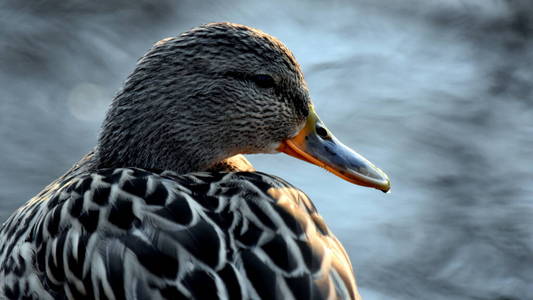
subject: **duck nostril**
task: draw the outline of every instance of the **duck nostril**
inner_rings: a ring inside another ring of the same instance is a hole
[[[329,138],[329,136],[328,132],[325,128],[320,126],[316,126],[316,132],[321,138],[325,139]]]

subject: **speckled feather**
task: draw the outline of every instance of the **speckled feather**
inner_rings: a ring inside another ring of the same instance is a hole
[[[158,42],[141,60],[113,101],[95,149],[11,216],[0,228],[0,298],[15,299],[359,299],[349,259],[341,245],[327,227],[309,199],[302,192],[277,177],[257,172],[239,153],[275,152],[275,146],[299,131],[309,111],[310,99],[300,68],[289,50],[275,38],[249,27],[227,23],[214,23],[195,28],[181,35]],[[271,76],[276,84],[267,88],[257,85],[251,78],[258,74]]]
[[[261,32],[242,25],[219,23],[196,28],[174,38],[170,38],[158,43],[141,59],[119,95],[114,100],[105,120],[97,151],[98,167],[134,166],[150,169],[174,170],[181,173],[207,169],[215,162],[239,153],[250,153],[271,152],[271,141],[280,141],[295,133],[295,129],[302,123],[308,112],[309,96],[302,73],[291,52],[276,39]],[[259,89],[249,78],[256,74],[270,74],[276,81],[276,89]]]
[[[54,185],[11,217],[0,232],[0,240],[5,241],[0,247],[1,281],[0,290],[9,299],[153,299],[350,299],[356,293],[349,260],[340,244],[331,233],[307,196],[279,178],[258,172],[216,172],[181,175],[172,172],[154,173],[138,169],[106,169],[69,178],[58,188]]]

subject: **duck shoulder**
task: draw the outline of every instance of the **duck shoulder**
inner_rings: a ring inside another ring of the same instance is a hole
[[[0,230],[0,295],[12,299],[165,299],[358,299],[355,283],[349,260],[342,246],[328,228],[307,196],[280,178],[258,172],[215,172],[180,175],[170,172],[153,172],[132,168],[100,170],[77,175],[52,184],[10,217]]]

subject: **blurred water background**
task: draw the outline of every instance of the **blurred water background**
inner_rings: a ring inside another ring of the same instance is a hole
[[[335,135],[381,167],[391,176],[393,187],[391,195],[353,186],[318,168],[282,155],[258,155],[250,157],[258,169],[281,176],[308,193],[330,226],[347,248],[354,265],[362,295],[367,300],[396,299],[437,299],[513,300],[533,298],[533,2],[529,0],[468,0],[428,1],[418,0],[254,1],[236,0],[222,1],[118,0],[96,1],[66,0],[31,1],[7,0],[0,3],[0,221],[68,168],[95,145],[98,130],[107,106],[141,55],[157,40],[174,35],[200,24],[215,21],[231,21],[256,27],[279,38],[293,51],[303,68],[318,112]]]

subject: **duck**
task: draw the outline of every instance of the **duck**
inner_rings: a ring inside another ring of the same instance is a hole
[[[96,146],[70,169],[12,214],[0,228],[0,299],[360,299],[349,256],[306,194],[279,177],[257,171],[243,155],[258,153],[283,153],[318,166],[351,183],[388,192],[391,182],[383,171],[338,140],[320,119],[314,108],[302,70],[290,50],[275,37],[248,26],[224,22],[201,25],[176,36],[159,41],[140,59],[111,104],[102,126]]]

